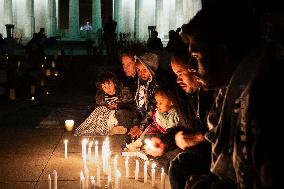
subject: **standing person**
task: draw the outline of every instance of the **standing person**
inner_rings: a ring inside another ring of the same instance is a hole
[[[107,55],[112,56],[114,56],[113,52],[116,38],[115,36],[115,32],[117,24],[118,23],[114,21],[110,15],[108,18],[108,19],[103,28],[103,35],[102,35],[104,42],[105,40],[106,51]]]
[[[277,54],[273,45],[261,41],[254,13],[245,3],[241,4],[232,4],[228,5],[224,3],[215,6],[209,6],[203,9],[187,24],[183,27],[182,34],[189,44],[189,49],[192,55],[198,62],[198,73],[206,88],[213,89],[227,87],[220,118],[217,124],[209,131],[210,135],[209,139],[212,144],[212,153],[213,157],[211,167],[211,172],[221,180],[211,179],[198,183],[191,180],[188,184],[189,188],[200,186],[203,188],[210,188],[214,184],[223,183],[216,188],[261,189],[267,189],[276,188],[280,182],[280,177],[279,173],[283,158],[279,157],[278,149],[282,148],[284,142],[279,141],[280,135],[277,127],[282,124],[282,113],[276,110],[283,95],[277,90],[281,84],[281,73],[278,68],[283,61]]]

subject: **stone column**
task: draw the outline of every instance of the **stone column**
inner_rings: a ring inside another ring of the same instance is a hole
[[[98,32],[97,31],[102,28],[102,24],[101,7],[101,0],[92,0],[92,27],[94,32]]]
[[[48,0],[48,17],[47,30],[48,36],[53,36],[57,33],[56,29],[57,31],[57,26],[56,9],[56,0]]]
[[[79,38],[79,0],[69,0],[69,36],[72,40],[73,39]]]
[[[162,21],[163,5],[163,0],[156,0],[155,16],[155,20],[156,30],[157,32],[158,30],[159,36],[163,38],[164,34],[163,31],[162,24],[161,20]]]
[[[140,29],[140,10],[142,6],[142,0],[135,0],[135,16],[134,27],[134,31],[136,35],[136,38],[139,39],[140,37],[140,31],[139,33]]]
[[[181,27],[184,21],[184,17],[183,6],[183,0],[176,0],[175,6],[176,14],[176,28],[179,27]]]
[[[25,33],[27,37],[32,37],[35,31],[35,25],[34,8],[34,0],[26,0],[26,25],[27,25]]]
[[[121,21],[122,5],[122,0],[115,0],[113,1],[114,3],[114,13],[113,18],[117,23],[117,28],[116,26],[117,33],[118,35],[121,30]]]
[[[12,0],[4,0],[4,24],[13,24],[13,19],[12,4]]]

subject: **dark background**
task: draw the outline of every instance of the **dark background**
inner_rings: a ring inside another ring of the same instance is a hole
[[[85,24],[88,20],[91,24],[92,22],[92,0],[79,0],[79,4],[80,26]],[[60,29],[68,29],[69,15],[69,0],[60,0],[59,3],[59,25]],[[112,0],[102,0],[101,2],[102,8],[101,6],[102,14],[102,22],[104,23],[108,16],[112,16]]]

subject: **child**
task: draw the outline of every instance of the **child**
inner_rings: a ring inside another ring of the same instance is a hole
[[[132,138],[133,139],[140,136],[145,128],[151,117],[155,107],[155,101],[154,96],[157,86],[155,78],[155,72],[157,71],[159,63],[157,54],[148,52],[143,54],[140,56],[135,56],[137,72],[139,77],[135,97],[136,106],[138,111],[139,120],[136,125],[131,128],[129,134],[126,139],[126,143],[130,143]]]
[[[99,89],[96,95],[96,104],[97,106],[87,119],[77,128],[75,132],[75,136],[82,135],[87,135],[96,134],[100,135],[117,134],[124,134],[127,129],[121,126],[117,126],[120,120],[117,116],[117,112],[123,109],[130,110],[125,115],[124,119],[132,119],[131,110],[131,105],[132,97],[130,91],[121,84],[114,73],[110,72],[104,72],[100,77],[97,86]]]

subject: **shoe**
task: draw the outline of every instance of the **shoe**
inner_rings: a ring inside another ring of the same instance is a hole
[[[125,134],[127,132],[127,128],[126,128],[122,126],[114,126],[111,130],[109,134],[110,135],[121,134]]]

